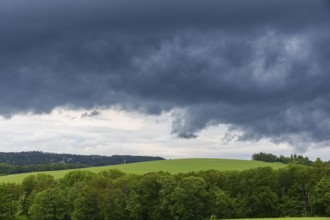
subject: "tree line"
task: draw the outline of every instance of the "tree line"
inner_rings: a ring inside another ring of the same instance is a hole
[[[35,164],[20,166],[3,163],[0,163],[0,176],[3,175],[15,174],[32,172],[49,171],[59,170],[74,169],[87,167],[86,165],[82,164],[74,164],[59,162],[60,163],[40,164]]]
[[[279,157],[273,154],[261,152],[260,153],[256,153],[252,155],[252,160],[255,160],[267,162],[278,162],[286,164],[293,163],[305,165],[309,166],[313,164],[313,160],[312,162],[308,157],[304,157],[301,155],[293,154],[292,153],[290,157],[288,157],[281,155]],[[320,160],[319,158],[316,160]]]
[[[212,170],[196,172],[175,174],[175,175],[163,172],[150,173],[141,175],[126,174],[117,170],[109,170],[98,173],[83,171],[73,171],[67,174],[64,178],[56,180],[51,176],[44,174],[32,175],[25,178],[21,184],[7,183],[0,184],[0,219],[41,220],[54,219],[61,220],[99,220],[103,219],[156,220],[220,219],[235,218],[304,216],[330,216],[330,163],[319,161],[310,166],[289,163],[287,167],[275,170],[270,167],[265,167],[243,171],[228,171],[224,172]]]
[[[60,154],[51,153],[47,153],[39,151],[32,151],[28,152],[11,152],[7,153],[3,152],[0,152],[0,175],[4,175],[22,173],[32,172],[39,171],[49,171],[58,170],[73,169],[94,166],[99,166],[120,164],[129,163],[150,161],[159,160],[163,160],[165,159],[160,157],[144,156],[116,155],[110,156],[88,155]]]
[[[88,166],[99,166],[130,163],[159,160],[165,160],[161,157],[145,156],[117,155],[108,156],[94,155],[87,155],[65,154],[61,154],[51,153],[39,151],[28,151],[24,152],[0,152],[0,163],[4,163],[12,165],[22,166],[34,164],[48,164],[57,163],[78,164],[82,164]]]

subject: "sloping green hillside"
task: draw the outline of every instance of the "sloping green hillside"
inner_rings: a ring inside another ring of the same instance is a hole
[[[238,170],[238,171],[255,168],[259,167],[270,166],[274,168],[280,168],[286,165],[279,163],[269,163],[258,161],[243,160],[225,159],[195,159],[184,159],[166,160],[146,162],[128,164],[97,167],[84,168],[78,170],[88,170],[94,172],[98,172],[103,170],[112,169],[117,169],[128,173],[141,174],[160,171],[168,172],[173,174],[181,172],[187,172],[213,169],[222,171],[231,170]],[[33,171],[33,173],[15,174],[14,175],[2,176],[0,178],[0,182],[20,182],[27,176],[38,173]],[[72,170],[63,170],[59,171],[53,171],[43,172],[41,173],[51,174],[56,178],[60,178]]]
[[[330,217],[288,217],[284,218],[257,218],[235,219],[238,220],[330,220]]]
[[[120,165],[110,166],[112,167],[126,172],[138,174],[143,174],[143,173],[159,171],[169,172],[173,174],[181,172],[185,172],[205,170],[213,169],[222,171],[231,170],[237,170],[239,171],[254,168],[266,166],[270,166],[276,168],[284,167],[286,165],[279,163],[269,163],[258,161],[243,160],[225,159],[176,159],[174,160],[168,160],[137,163],[133,164]],[[94,168],[86,168],[93,170],[98,169],[98,167]]]

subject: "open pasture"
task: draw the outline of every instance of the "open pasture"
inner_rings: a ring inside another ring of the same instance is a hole
[[[213,170],[225,171],[234,170],[239,171],[261,167],[269,166],[275,169],[280,168],[286,165],[279,163],[268,163],[259,161],[245,160],[223,159],[197,158],[195,159],[182,159],[166,160],[146,162],[136,163],[117,165],[94,167],[84,168],[75,170],[86,170],[94,172],[99,172],[104,170],[113,169],[117,169],[124,172],[128,173],[137,174],[143,174],[151,172],[156,172],[160,171],[167,172],[174,174],[182,172],[183,173],[191,172],[195,171],[208,170],[215,169]],[[17,174],[9,175],[0,177],[0,182],[14,182],[19,183],[27,176],[39,173],[43,173],[52,175],[56,178],[60,178],[69,172],[74,170],[61,170],[59,171],[31,172],[32,173]]]
[[[330,217],[288,217],[286,218],[256,218],[240,219],[234,219],[237,220],[330,220]]]

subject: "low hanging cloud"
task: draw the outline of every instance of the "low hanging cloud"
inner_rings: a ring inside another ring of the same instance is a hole
[[[45,113],[62,106],[88,110],[113,107],[155,115],[172,110],[172,133],[182,138],[196,138],[199,131],[209,126],[220,124],[230,125],[227,136],[233,139],[230,133],[239,131],[238,140],[256,140],[267,138],[276,143],[289,143],[303,153],[311,146],[325,147],[330,139],[330,86],[329,62],[330,56],[330,8],[327,0],[290,0],[262,1],[227,0],[219,1],[203,0],[163,1],[137,1],[127,0],[97,1],[77,0],[65,1],[33,0],[28,2],[17,0],[1,0],[0,5],[0,114],[5,117],[26,112]]]

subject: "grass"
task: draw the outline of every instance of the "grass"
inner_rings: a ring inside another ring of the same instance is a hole
[[[99,172],[103,170],[112,169],[117,169],[127,173],[140,174],[144,174],[144,173],[161,171],[168,172],[174,174],[182,172],[184,173],[193,171],[208,170],[212,169],[222,171],[235,170],[240,171],[254,168],[261,167],[269,166],[275,169],[280,168],[286,165],[279,163],[268,163],[259,161],[245,160],[221,159],[196,159],[186,159],[166,160],[146,162],[127,164],[96,167],[92,167],[79,169],[76,170],[86,170],[94,172]],[[20,174],[16,174],[4,176],[0,176],[0,182],[10,182],[19,183],[27,176],[39,173],[43,173],[52,175],[56,178],[60,178],[72,170],[62,170],[60,171],[55,171],[35,172]]]
[[[330,217],[287,217],[285,218],[256,218],[240,219],[234,219],[237,220],[330,220]]]

